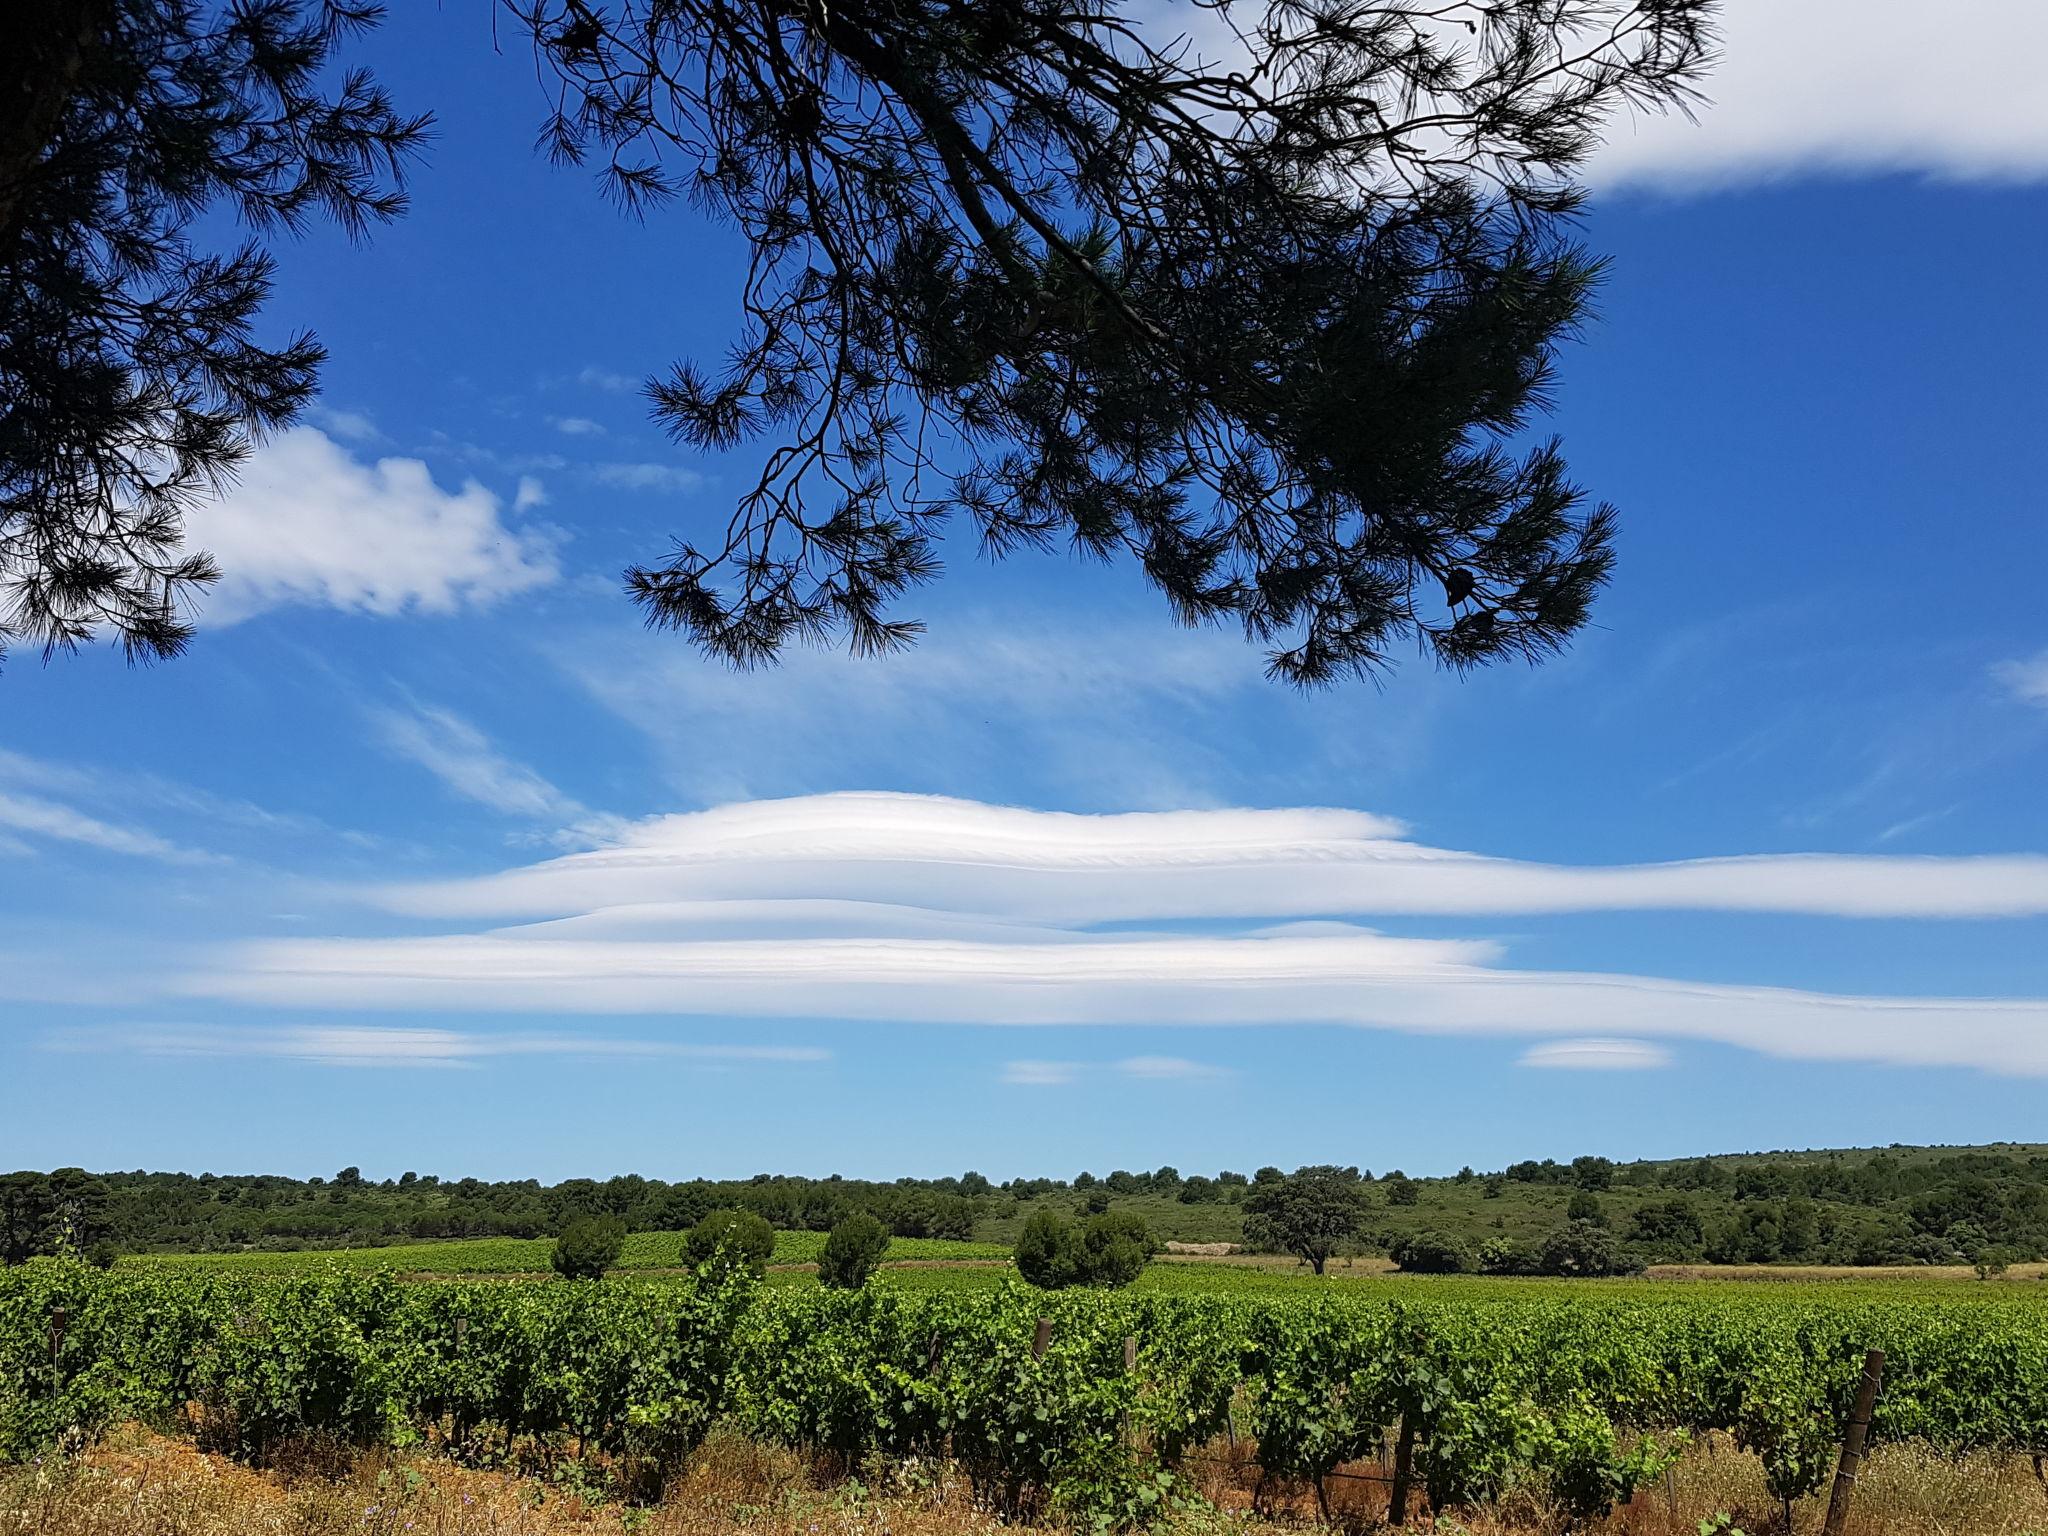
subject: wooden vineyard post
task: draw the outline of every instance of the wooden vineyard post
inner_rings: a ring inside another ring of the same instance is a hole
[[[936,1329],[929,1336],[926,1372],[928,1378],[937,1376],[942,1350],[941,1335]]]
[[[1401,1420],[1395,1448],[1389,1511],[1389,1524],[1396,1527],[1405,1525],[1412,1473],[1414,1431],[1412,1421],[1405,1413]]]
[[[1126,1335],[1123,1342],[1123,1372],[1126,1378],[1134,1377],[1136,1371],[1137,1351],[1137,1341],[1135,1335]],[[1119,1438],[1128,1444],[1130,1440],[1130,1415],[1127,1407],[1120,1416],[1119,1425]]]
[[[1845,1523],[1865,1445],[1869,1425],[1880,1386],[1885,1355],[1882,1350],[1872,1349],[1867,1353],[1852,1412],[1846,1428],[1823,1529],[1823,1536],[1840,1536]]]
[[[1034,1359],[1043,1359],[1049,1347],[1052,1329],[1052,1320],[1046,1316],[1041,1316],[1037,1323],[1033,1341],[1032,1350]]]
[[[61,1352],[68,1324],[68,1312],[61,1304],[52,1311],[49,1332],[49,1342],[53,1390],[61,1389]]]

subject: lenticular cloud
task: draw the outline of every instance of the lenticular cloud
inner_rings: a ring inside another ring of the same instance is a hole
[[[897,794],[842,794],[736,805],[639,822],[608,846],[475,879],[377,888],[364,895],[404,925],[496,924],[459,932],[261,942],[234,948],[183,986],[199,996],[295,1007],[878,1020],[989,1025],[1334,1025],[1579,1040],[1587,1037],[1708,1041],[1791,1057],[1948,1065],[2048,1076],[2048,1000],[1855,997],[1611,974],[1509,970],[1500,945],[1481,939],[1389,936],[1365,924],[1368,918],[1668,908],[1856,917],[1991,918],[2048,912],[2048,858],[1908,859],[1836,856],[1744,857],[1600,868],[1542,865],[1425,847],[1387,818],[1339,809],[1229,810],[1083,816]],[[1612,1060],[1560,1049],[1539,1054],[1547,1066],[1612,1066]],[[1662,1057],[1646,1047],[1633,1064],[1653,1067]]]

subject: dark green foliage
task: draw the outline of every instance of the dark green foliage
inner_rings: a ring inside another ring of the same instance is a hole
[[[322,349],[305,333],[274,349],[253,340],[254,324],[272,283],[272,258],[253,241],[226,252],[206,249],[193,235],[201,215],[217,208],[258,232],[297,231],[324,216],[354,235],[400,211],[399,170],[424,139],[427,119],[402,117],[366,72],[334,69],[339,45],[376,20],[377,8],[351,0],[273,0],[233,4],[159,0],[39,0],[10,8],[0,36],[0,322],[0,645],[23,638],[50,653],[110,630],[134,660],[177,654],[192,630],[179,604],[218,575],[208,556],[182,548],[185,510],[216,489],[247,453],[252,436],[291,422],[314,395]]]
[[[0,1264],[16,1265],[48,1250],[54,1207],[46,1175],[30,1171],[20,1171],[0,1178]]]
[[[1603,1229],[1581,1222],[1571,1222],[1547,1236],[1536,1250],[1530,1266],[1532,1272],[1546,1275],[1596,1277],[1633,1273],[1642,1267],[1640,1262],[1626,1252],[1612,1235]]]
[[[1571,1166],[1571,1178],[1582,1190],[1604,1190],[1612,1184],[1614,1164],[1606,1157],[1590,1156],[1581,1156],[1573,1159]]]
[[[1699,1213],[1691,1200],[1681,1195],[1662,1200],[1646,1202],[1636,1209],[1629,1235],[1631,1240],[1656,1250],[1690,1252],[1697,1248],[1704,1235]]]
[[[48,1174],[24,1170],[0,1178],[0,1264],[17,1264],[39,1255],[86,1256],[107,1248],[111,1229],[109,1189],[103,1180],[76,1167],[58,1169]]]
[[[691,1267],[702,1267],[720,1255],[758,1275],[764,1272],[774,1246],[773,1230],[765,1219],[753,1212],[733,1208],[710,1212],[684,1237],[683,1258]]]
[[[1358,1237],[1370,1203],[1357,1171],[1322,1165],[1304,1167],[1289,1176],[1267,1181],[1262,1170],[1260,1180],[1243,1201],[1245,1242],[1267,1251],[1293,1253],[1322,1275],[1327,1261],[1342,1245]]]
[[[1493,1238],[1485,1242],[1478,1252],[1478,1266],[1481,1272],[1491,1275],[1518,1275],[1532,1272],[1533,1258],[1517,1244],[1506,1238]]]
[[[1401,1176],[1396,1176],[1389,1180],[1386,1193],[1389,1206],[1415,1206],[1419,1200],[1419,1187],[1415,1181]]]
[[[1074,1183],[1046,1178],[1012,1180],[977,1201],[961,1193],[962,1179],[880,1182],[763,1175],[744,1180],[667,1182],[633,1176],[562,1181],[363,1177],[358,1185],[267,1176],[68,1171],[0,1177],[0,1258],[55,1250],[51,1180],[90,1179],[107,1193],[73,1209],[85,1232],[107,1236],[125,1252],[356,1247],[442,1238],[543,1236],[587,1215],[616,1215],[632,1232],[687,1231],[715,1209],[753,1210],[777,1229],[825,1232],[856,1210],[867,1211],[893,1231],[938,1220],[942,1233],[1010,1243],[1022,1221],[1048,1204],[1069,1215],[1082,1213]],[[1614,1231],[1648,1262],[1962,1264],[1981,1246],[2009,1252],[2015,1262],[2048,1256],[2048,1147],[2002,1146],[1742,1156],[1622,1165],[1598,1200]],[[1458,1179],[1418,1179],[1420,1205],[1375,1210],[1376,1249],[1426,1226],[1475,1250],[1498,1238],[1530,1251],[1566,1217],[1577,1186],[1566,1163]],[[1155,1193],[1135,1174],[1132,1194],[1112,1196],[1099,1181],[1082,1193],[1104,1208],[1135,1210],[1160,1236],[1262,1245],[1270,1236],[1245,1207],[1286,1177],[1269,1169],[1260,1183],[1219,1174],[1220,1202],[1187,1202],[1202,1176],[1183,1177],[1176,1194]]]
[[[551,1264],[557,1274],[570,1279],[599,1279],[618,1262],[627,1234],[624,1224],[613,1216],[584,1217],[569,1224],[558,1237],[551,1253]]]
[[[1012,1256],[1020,1276],[1043,1289],[1056,1290],[1081,1285],[1120,1289],[1136,1279],[1157,1248],[1143,1221],[1131,1213],[1112,1210],[1073,1222],[1051,1210],[1040,1210],[1025,1222]]]
[[[1403,1237],[1392,1246],[1390,1254],[1398,1268],[1406,1272],[1436,1274],[1455,1274],[1469,1272],[1474,1266],[1473,1257],[1463,1244],[1438,1232],[1422,1232]]]
[[[1082,1283],[1105,1288],[1119,1288],[1135,1281],[1158,1248],[1142,1219],[1127,1211],[1112,1210],[1084,1219],[1079,1225]]]
[[[1581,1189],[1573,1194],[1567,1205],[1567,1219],[1573,1222],[1587,1222],[1597,1225],[1604,1225],[1606,1221],[1604,1210],[1598,1197],[1587,1190]]]
[[[825,1287],[839,1289],[859,1289],[882,1262],[889,1247],[890,1235],[876,1218],[864,1212],[857,1212],[834,1226],[828,1235],[818,1265],[818,1278]]]
[[[1013,1262],[1019,1274],[1030,1283],[1048,1290],[1063,1289],[1078,1282],[1080,1267],[1078,1236],[1074,1224],[1052,1210],[1039,1210],[1026,1220],[1013,1250]]]
[[[1268,651],[1274,674],[1304,684],[1377,669],[1408,643],[1452,667],[1552,652],[1579,628],[1608,571],[1614,514],[1572,485],[1556,445],[1524,437],[1551,384],[1555,349],[1584,319],[1599,264],[1566,236],[1579,168],[1612,110],[1684,100],[1706,59],[1706,0],[1504,0],[1448,22],[1428,5],[1240,7],[1225,18],[1250,56],[1228,70],[1185,42],[1180,27],[1106,1],[787,5],[701,0],[601,11],[576,0],[515,0],[547,83],[545,139],[560,159],[598,158],[607,190],[633,208],[684,193],[731,221],[753,251],[741,335],[722,371],[684,363],[650,385],[659,424],[699,452],[764,437],[784,446],[708,539],[627,577],[648,618],[739,664],[842,631],[861,652],[907,643],[919,626],[890,616],[892,601],[939,572],[935,541],[949,520],[965,518],[988,554],[1058,546],[1136,563],[1179,621],[1233,620]]]

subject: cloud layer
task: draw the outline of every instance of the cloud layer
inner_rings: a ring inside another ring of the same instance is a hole
[[[612,845],[469,881],[379,888],[363,895],[396,914],[432,920],[534,918],[462,932],[265,941],[232,948],[179,983],[186,994],[264,1006],[833,1019],[993,1025],[1333,1025],[1556,1039],[1531,1065],[1650,1065],[1643,1040],[1707,1040],[1783,1057],[1971,1067],[2048,1076],[2048,1000],[1847,996],[1621,974],[1511,970],[1500,945],[1484,939],[1387,936],[1351,920],[1378,913],[1479,914],[1659,907],[1870,917],[1986,917],[2048,912],[2048,859],[1758,858],[1587,870],[1429,849],[1380,816],[1331,808],[1074,816],[907,795],[844,794],[738,805],[642,823]]]
[[[1170,919],[1553,913],[1637,909],[1773,912],[1852,917],[1991,917],[2048,914],[2048,857],[2025,855],[1957,858],[1777,855],[1601,867],[1540,864],[1430,847],[1407,839],[1398,821],[1342,809],[1202,810],[1093,815],[1029,811],[941,797],[878,793],[841,793],[735,805],[641,822],[612,846],[473,880],[388,888],[377,895],[391,909],[421,916],[514,918],[597,912],[622,906],[791,899],[875,902],[1061,926]]]
[[[444,1029],[373,1026],[285,1026],[272,1028],[173,1024],[139,1024],[62,1031],[45,1041],[53,1049],[82,1052],[111,1051],[169,1057],[267,1057],[330,1066],[389,1067],[466,1067],[495,1057],[526,1056],[683,1058],[709,1063],[812,1063],[830,1060],[830,1053],[816,1048],[745,1045],[713,1045],[600,1038],[570,1034],[503,1033],[487,1034]]]
[[[1607,186],[1714,187],[1810,172],[1909,172],[1963,180],[2036,180],[2048,175],[2048,95],[2038,87],[2038,62],[2048,51],[2048,9],[2032,0],[1961,0],[1938,7],[1898,0],[1726,0],[1720,15],[1721,60],[1704,85],[1710,101],[1693,122],[1679,115],[1616,122],[1593,166],[1594,179]]]

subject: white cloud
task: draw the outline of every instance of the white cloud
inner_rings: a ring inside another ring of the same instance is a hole
[[[1151,1081],[1180,1081],[1213,1078],[1225,1075],[1223,1070],[1212,1065],[1172,1056],[1143,1055],[1127,1058],[1115,1064],[1116,1070],[1128,1077]]]
[[[388,1067],[462,1067],[496,1057],[529,1056],[681,1058],[709,1062],[810,1063],[830,1060],[830,1052],[815,1048],[747,1045],[716,1045],[524,1033],[483,1034],[441,1029],[368,1026],[227,1026],[168,1024],[140,1024],[59,1031],[44,1042],[51,1049],[86,1052],[116,1051],[155,1056],[279,1058],[329,1066]]]
[[[103,821],[62,803],[34,795],[0,792],[0,826],[39,838],[85,845],[111,852],[175,862],[204,862],[209,856],[181,848],[152,833]]]
[[[307,414],[311,421],[334,437],[357,442],[374,442],[382,439],[383,434],[368,413],[335,409],[322,405],[315,405]]]
[[[546,504],[549,499],[545,486],[537,477],[529,474],[520,476],[513,504],[515,513],[523,513]]]
[[[1342,809],[1200,810],[1092,815],[1032,811],[932,796],[861,792],[744,803],[639,822],[608,847],[473,880],[389,888],[379,896],[397,911],[439,916],[547,916],[644,903],[803,898],[882,902],[1067,927],[1117,921],[1238,917],[1276,919],[1368,915],[1526,914],[1635,909],[1791,912],[1850,917],[1983,917],[2048,914],[2048,857],[2024,855],[1951,858],[1816,854],[1747,856],[1607,867],[1541,864],[1436,848],[1406,839],[1400,822]]]
[[[585,808],[532,769],[503,756],[477,727],[449,710],[412,702],[405,708],[375,708],[369,713],[386,746],[398,755],[425,768],[455,793],[504,814],[542,819],[571,820],[588,815]]]
[[[680,493],[694,491],[703,485],[703,477],[699,472],[678,466],[646,462],[604,462],[593,466],[591,472],[599,483],[613,488],[638,491],[648,490]]]
[[[1670,1065],[1673,1058],[1667,1049],[1647,1041],[1623,1039],[1572,1039],[1541,1043],[1526,1050],[1518,1060],[1525,1067],[1568,1070],[1619,1071],[1652,1070]]]
[[[1135,1056],[1098,1068],[1080,1062],[1025,1059],[1005,1062],[1000,1080],[1007,1085],[1041,1087],[1070,1085],[1092,1072],[1102,1071],[1141,1081],[1183,1081],[1225,1076],[1223,1069],[1179,1057],[1161,1056]]]
[[[1006,1084],[1020,1086],[1063,1086],[1074,1082],[1079,1069],[1076,1064],[1069,1062],[1034,1060],[1016,1060],[1005,1063],[1001,1080]]]
[[[585,386],[613,393],[625,393],[637,389],[641,381],[619,372],[592,365],[581,370],[577,377],[577,382]]]
[[[606,436],[606,428],[600,423],[586,417],[570,416],[568,417],[549,417],[550,424],[560,433],[571,436]]]
[[[222,626],[283,605],[315,605],[386,616],[409,612],[448,613],[465,606],[479,606],[552,582],[559,575],[550,537],[502,524],[498,497],[474,480],[455,492],[443,491],[420,460],[390,457],[365,466],[318,429],[304,427],[283,434],[255,451],[229,494],[195,509],[189,520],[189,543],[215,555],[224,577],[203,602],[202,621]]]
[[[1702,85],[1707,101],[1694,115],[1622,113],[1608,124],[1589,174],[1601,187],[1713,188],[1813,173],[1915,173],[1957,180],[2036,180],[2048,175],[2048,94],[2039,89],[2038,64],[2048,52],[2048,8],[2034,0],[1955,0],[1934,6],[1912,0],[1722,0],[1717,17],[1721,56]],[[1241,67],[1246,55],[1215,11],[1179,0],[1151,0],[1146,24],[1193,37],[1206,60],[1221,68]],[[1458,43],[1455,12],[1441,23]]]
[[[423,767],[455,794],[506,815],[546,824],[538,839],[559,848],[581,849],[614,843],[628,828],[619,818],[589,809],[532,768],[502,753],[477,726],[450,710],[408,699],[403,706],[373,707],[366,712],[386,747],[399,757]]]
[[[2002,683],[2018,700],[2048,709],[2048,650],[2029,658],[1999,662],[1992,668],[1993,678]]]
[[[2048,175],[2048,93],[2039,88],[2039,62],[2048,52],[2048,8],[2034,0],[1954,0],[1944,5],[1892,0],[1725,0],[1720,17],[1722,59],[1704,85],[1711,102],[1693,123],[1679,115],[1616,120],[1592,171],[1600,184],[1708,187],[1811,172],[1876,173],[1902,171],[1956,179],[2037,179]]]
[[[1456,913],[1690,907],[1844,915],[1966,916],[2048,911],[2048,861],[1771,857],[1586,871],[1444,852],[1401,839],[1399,825],[1362,812],[1324,809],[1072,816],[902,795],[835,795],[733,807],[639,824],[604,847],[471,881],[366,891],[388,909],[436,919],[516,915],[543,920],[465,933],[265,940],[228,949],[177,984],[187,994],[268,1006],[787,1018],[996,1025],[1328,1025],[1570,1040],[1711,1040],[1786,1058],[1945,1065],[2048,1076],[2048,999],[1857,996],[1602,973],[1509,970],[1499,944],[1479,938],[1392,937],[1333,917],[1373,911]],[[1116,1070],[1137,1078],[1191,1075],[1197,1064],[1163,1054],[1130,1058]]]

